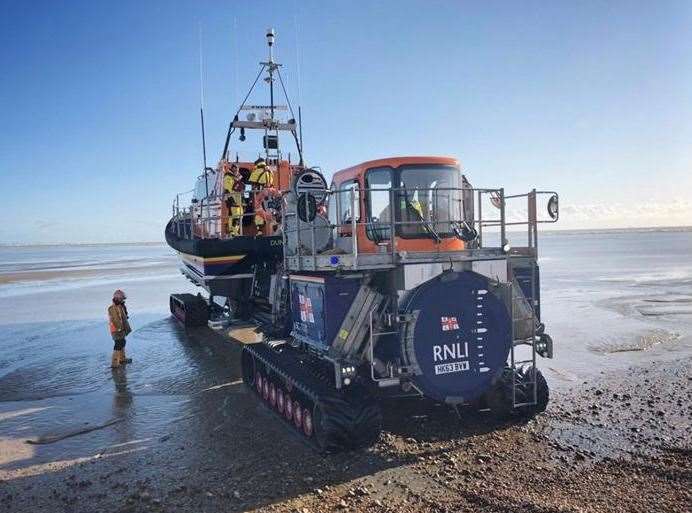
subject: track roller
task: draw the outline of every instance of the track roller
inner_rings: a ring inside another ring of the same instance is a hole
[[[379,405],[365,390],[353,385],[346,394],[338,391],[310,368],[291,347],[283,346],[275,350],[263,344],[244,345],[242,359],[243,377],[249,389],[307,440],[323,452],[337,452],[365,447],[373,444],[379,436],[382,420]]]

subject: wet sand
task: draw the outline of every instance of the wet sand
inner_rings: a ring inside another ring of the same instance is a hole
[[[104,272],[123,273],[131,273],[133,269],[126,269],[116,266],[110,267],[104,266],[97,269],[58,269],[54,270],[50,269],[11,272],[0,274],[0,285],[15,284],[30,282],[37,283],[50,283],[56,281],[64,282],[66,280],[81,280],[99,278],[103,276]],[[149,265],[142,269],[147,272],[152,273],[170,270],[170,264],[158,264],[156,265]]]
[[[526,423],[496,424],[482,414],[464,413],[460,419],[448,409],[415,400],[387,405],[384,434],[371,450],[322,457],[249,393],[239,379],[238,345],[206,329],[186,333],[171,320],[160,320],[148,334],[173,332],[189,361],[198,362],[198,378],[159,386],[155,375],[140,379],[149,364],[147,352],[133,343],[134,364],[112,373],[111,392],[91,391],[77,398],[68,396],[0,403],[0,503],[10,511],[288,511],[538,511],[689,511],[692,480],[692,360],[687,358],[672,364],[605,373],[590,381],[559,392],[545,414]]]
[[[497,424],[481,414],[464,413],[461,419],[446,409],[417,401],[386,405],[385,430],[378,444],[368,451],[322,457],[254,398],[240,382],[237,345],[206,329],[186,332],[167,313],[169,292],[198,292],[180,276],[171,253],[163,247],[8,248],[0,252],[0,276],[13,282],[0,283],[0,511],[20,512],[165,511],[197,512],[244,511],[316,512],[321,511],[527,511],[532,512],[691,511],[691,482],[692,268],[692,231],[679,233],[567,234],[542,238],[542,314],[556,343],[556,359],[540,361],[554,397],[546,413],[527,423]],[[111,347],[104,311],[115,287],[127,290],[134,329],[126,347],[134,363],[115,373],[108,367]]]

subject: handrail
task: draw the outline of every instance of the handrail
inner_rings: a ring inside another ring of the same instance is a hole
[[[222,204],[227,198],[229,194],[215,192],[199,201],[190,205],[189,207],[180,207],[180,196],[195,190],[184,193],[179,193],[174,200],[172,210],[172,219],[176,224],[176,233],[180,238],[181,234],[180,225],[188,222],[191,226],[190,231],[184,230],[182,234],[187,238],[193,239],[198,238],[206,238],[197,234],[200,230],[203,234],[212,232],[212,223],[219,223],[215,232],[219,234],[221,238],[229,238],[233,236],[227,232],[222,232],[221,227],[221,223],[226,216],[221,215],[222,208]],[[243,235],[244,224],[241,220],[255,216],[255,211],[245,212],[237,217],[241,218],[240,227],[240,235]],[[251,196],[254,200],[261,190],[241,191],[244,196]],[[193,213],[197,213],[196,217]]]
[[[335,197],[329,201],[336,201],[336,205],[330,205],[330,211],[338,215],[342,214],[340,193],[349,192],[347,200],[350,204],[350,217],[328,225],[334,239],[351,237],[351,245],[352,267],[357,269],[360,250],[358,246],[359,226],[367,230],[389,228],[380,242],[373,239],[377,244],[387,241],[392,262],[395,261],[397,241],[400,237],[396,227],[405,226],[421,226],[420,235],[430,227],[434,230],[442,226],[444,230],[438,234],[442,239],[456,237],[455,229],[467,223],[478,229],[474,247],[480,249],[499,249],[506,252],[512,248],[508,239],[513,232],[509,232],[505,229],[510,226],[526,225],[529,233],[527,249],[535,251],[537,247],[537,224],[557,222],[557,218],[540,220],[536,218],[536,197],[545,194],[558,196],[554,191],[532,191],[521,194],[506,195],[503,188],[436,187],[432,188],[398,187],[384,189],[348,186],[348,187],[328,190],[326,195]],[[417,192],[429,192],[432,196],[425,196],[428,207],[425,217],[418,220],[401,220],[401,205],[396,202],[401,199],[401,191],[413,196]],[[389,219],[385,221],[374,221],[368,218],[366,211],[368,203],[371,199],[369,194],[388,192]],[[296,256],[316,257],[319,253],[314,246],[314,224],[311,228],[313,243],[308,252],[300,243],[300,233],[306,230],[298,224],[294,229],[283,224],[284,238],[294,232],[298,232],[297,239]],[[507,220],[507,199],[527,198],[526,218],[519,221]],[[500,242],[498,246],[487,246],[483,240],[483,228],[499,228]],[[499,209],[499,217],[484,218],[483,201],[487,195],[495,195],[492,202]],[[474,216],[472,220],[465,218],[465,204],[469,200],[473,207]],[[443,192],[452,192],[447,196],[446,210],[440,208]],[[442,211],[443,218],[434,216]],[[519,247],[513,250],[521,252]]]
[[[333,242],[350,236],[353,267],[357,268],[361,249],[358,245],[359,230],[368,233],[377,233],[378,237],[371,239],[378,245],[386,246],[392,262],[397,259],[397,241],[401,238],[400,227],[420,227],[415,237],[423,237],[426,232],[431,238],[449,239],[459,236],[458,231],[465,225],[475,228],[477,235],[470,248],[484,249],[495,248],[506,250],[508,238],[515,231],[507,232],[507,227],[526,225],[528,234],[527,248],[535,251],[537,247],[537,224],[557,222],[557,217],[550,219],[537,219],[536,198],[542,195],[558,196],[556,192],[532,190],[526,193],[507,195],[502,188],[440,187],[421,188],[415,187],[395,187],[384,189],[351,186],[326,191],[330,202],[337,202],[330,206],[330,212],[341,214],[341,201],[348,201],[351,214],[349,219],[336,219],[336,223],[330,223],[323,228],[330,230]],[[234,237],[226,230],[222,232],[224,217],[222,203],[228,195],[215,193],[188,207],[180,206],[180,197],[193,191],[177,194],[172,206],[172,218],[178,238],[203,238],[213,233],[223,238]],[[298,218],[293,227],[286,224],[286,220],[296,213],[282,212],[280,220],[280,234],[286,248],[290,233],[296,233],[295,255],[284,256],[317,256],[315,223],[309,223],[309,228]],[[388,193],[387,204],[381,213],[388,211],[389,219],[373,221],[366,213],[367,206],[372,199],[372,193],[381,194]],[[519,220],[507,220],[507,201],[527,198],[526,218]],[[414,197],[424,209],[416,209],[420,218],[413,220],[411,212],[407,214],[408,220],[402,219],[402,204],[402,193],[406,193],[406,197]],[[487,245],[484,240],[485,230],[499,228],[499,246]],[[239,234],[244,235],[244,220],[255,215],[255,210],[233,217],[240,218]],[[499,216],[483,217],[493,212],[492,208],[487,212],[482,204],[489,200],[499,211]],[[242,191],[245,198],[255,198],[262,190]],[[467,219],[465,214],[473,211],[473,219]],[[347,199],[340,196],[343,192],[349,192]],[[303,242],[310,242],[310,249],[304,247]],[[304,238],[306,229],[309,233],[308,240]],[[306,215],[309,207],[306,201]]]

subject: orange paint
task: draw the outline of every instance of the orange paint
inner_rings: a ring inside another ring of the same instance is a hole
[[[380,167],[386,167],[397,168],[408,165],[437,165],[452,166],[460,170],[460,164],[458,160],[450,157],[420,156],[411,156],[409,157],[396,157],[380,159],[365,162],[352,167],[341,170],[335,173],[333,179],[334,188],[339,189],[341,184],[348,181],[355,180],[358,184],[360,190],[359,199],[359,206],[361,223],[357,225],[358,248],[360,253],[379,253],[378,245],[367,236],[364,216],[366,212],[365,175],[368,170]],[[465,243],[455,237],[445,238],[439,243],[430,238],[404,238],[396,236],[395,241],[397,251],[427,252],[442,251],[458,251],[465,249]],[[349,236],[351,232],[351,226],[340,228],[339,232],[341,236]]]

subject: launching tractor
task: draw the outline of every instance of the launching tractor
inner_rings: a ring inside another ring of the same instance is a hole
[[[545,410],[549,396],[547,382],[537,367],[538,357],[552,358],[553,344],[541,320],[538,254],[538,225],[558,220],[558,194],[548,190],[508,196],[502,188],[473,188],[456,159],[445,157],[394,157],[366,162],[335,173],[330,185],[318,169],[304,165],[301,146],[299,166],[283,162],[278,151],[278,129],[292,129],[296,145],[295,122],[276,122],[272,92],[268,115],[261,123],[233,121],[230,128],[262,129],[267,161],[282,175],[273,214],[271,233],[251,232],[229,237],[223,229],[225,210],[215,214],[217,232],[198,229],[210,223],[195,204],[186,213],[176,210],[166,230],[169,241],[181,254],[186,248],[198,254],[181,255],[184,274],[209,292],[208,306],[219,315],[218,298],[226,300],[221,313],[229,319],[251,320],[262,340],[242,347],[243,382],[276,414],[322,451],[332,452],[368,446],[378,438],[382,424],[381,402],[406,397],[419,397],[455,408],[466,406],[487,410],[496,417],[529,416]],[[199,310],[200,298],[172,296],[172,312],[182,320]],[[224,206],[217,182],[209,195],[200,194],[199,202]],[[277,67],[270,51],[267,82],[271,87]],[[253,190],[247,190],[244,197],[259,209]],[[219,168],[228,164],[228,137]],[[221,264],[231,262],[224,273]],[[196,261],[200,270],[189,265]]]
[[[243,379],[261,399],[325,452],[366,446],[378,438],[381,422],[380,401],[414,395],[455,407],[466,405],[489,410],[494,416],[531,415],[545,410],[549,395],[547,384],[537,365],[537,356],[552,357],[552,343],[540,319],[539,269],[537,262],[537,224],[558,220],[558,198],[554,192],[535,191],[509,196],[501,189],[475,189],[469,184],[455,159],[440,157],[400,157],[370,161],[336,173],[330,186],[319,191],[314,184],[325,182],[320,174],[309,169],[295,178],[292,190],[285,194],[282,229],[284,253],[282,262],[269,272],[255,274],[256,291],[265,291],[272,315],[263,326],[265,342],[245,346],[242,357]],[[506,219],[508,202],[519,202],[518,212],[527,219]],[[545,219],[538,219],[537,199],[545,199]],[[526,240],[525,246],[511,246],[510,237]],[[312,184],[310,190],[301,190],[302,183]]]

